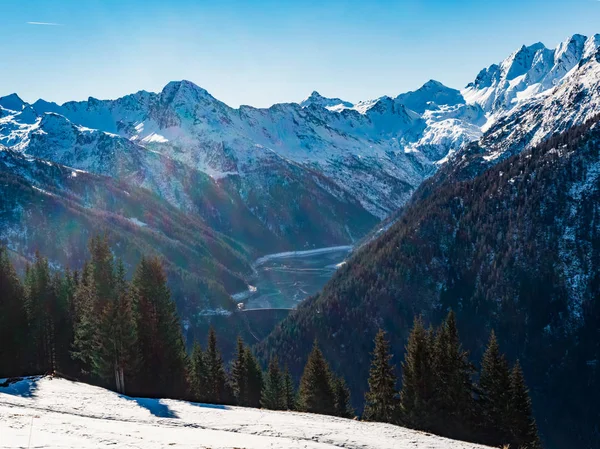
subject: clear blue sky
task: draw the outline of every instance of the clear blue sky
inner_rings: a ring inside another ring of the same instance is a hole
[[[233,107],[242,104],[267,107],[276,102],[299,101],[316,89],[324,95],[355,101],[412,90],[432,78],[456,88],[462,87],[474,78],[480,69],[502,59],[521,45],[541,41],[552,47],[574,33],[589,34],[600,33],[600,0],[373,0],[353,1],[189,0],[172,1],[94,0],[0,0],[0,95],[16,92],[28,102],[40,97],[58,102],[89,97],[112,98],[140,90],[158,91],[170,80],[190,79]],[[26,22],[47,22],[61,25],[35,25]]]

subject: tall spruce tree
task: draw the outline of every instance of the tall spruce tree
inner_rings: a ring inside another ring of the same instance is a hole
[[[246,348],[242,339],[239,335],[237,341],[237,350],[235,359],[233,362],[231,371],[234,394],[238,405],[244,406],[248,406],[248,373],[246,359]]]
[[[96,338],[98,323],[98,317],[96,311],[98,301],[96,288],[93,274],[93,270],[90,264],[86,264],[83,269],[81,277],[74,295],[74,338],[72,348],[72,357],[79,362],[80,373],[87,376],[92,374],[93,369],[94,359],[96,352]]]
[[[380,329],[375,338],[375,346],[372,357],[369,379],[368,378],[369,389],[365,396],[365,405],[363,417],[365,420],[372,421],[386,422],[390,423],[395,421],[398,417],[399,400],[396,388],[397,379],[391,362],[392,356],[390,352],[389,343],[386,339],[384,330]]]
[[[211,326],[209,330],[205,360],[207,369],[207,401],[214,403],[220,403],[225,400],[226,376],[223,360],[217,345],[217,338],[214,328]]]
[[[205,360],[205,356],[199,343],[195,342],[193,346],[190,362],[190,385],[192,400],[198,402],[203,402],[207,401],[207,385],[208,383],[207,368]]]
[[[261,405],[265,408],[273,410],[281,410],[285,409],[285,398],[284,383],[278,360],[276,357],[270,360],[262,393]]]
[[[4,246],[0,245],[0,378],[28,374],[27,357],[29,350],[27,344],[29,340],[28,331],[27,313],[25,305],[25,295],[23,287],[12,264],[9,259],[8,252]]]
[[[140,381],[140,392],[147,395],[181,398],[187,393],[187,369],[188,363],[180,323],[174,303],[171,299],[166,277],[161,260],[155,257],[151,258],[143,257],[136,270],[132,283],[132,292],[137,307],[136,320],[137,318],[138,345],[143,356],[138,377]]]
[[[250,348],[246,347],[245,357],[247,378],[247,406],[257,408],[259,408],[261,403],[261,396],[264,385],[263,373],[260,365]]]
[[[133,377],[136,371],[138,360],[136,323],[134,317],[133,304],[128,284],[125,278],[125,270],[123,264],[119,260],[114,282],[113,293],[114,297],[107,300],[100,318],[96,335],[96,352],[93,358],[94,371],[100,377],[106,380],[113,380],[118,392],[125,393],[126,389],[125,378]]]
[[[520,363],[517,360],[510,374],[510,390],[511,438],[511,447],[523,449],[540,449],[541,445],[535,420],[533,417],[531,401]]]
[[[312,350],[309,356],[300,382],[298,408],[303,411],[322,414],[335,415],[335,395],[332,384],[332,376],[330,368],[318,346],[316,339]]]
[[[401,412],[401,419],[404,425],[414,428],[424,430],[430,428],[432,421],[432,403],[435,386],[435,377],[432,370],[432,341],[431,332],[425,331],[421,317],[416,317],[406,348],[405,359],[402,365],[402,388],[400,396]]]
[[[487,347],[482,359],[479,380],[479,406],[481,418],[481,430],[483,441],[488,444],[498,446],[509,443],[511,437],[510,430],[511,425],[510,394],[510,375],[508,363],[500,350],[495,333],[492,330]]]
[[[293,380],[287,364],[284,371],[284,386],[285,404],[287,410],[296,410],[296,395]]]
[[[334,377],[333,382],[333,386],[335,398],[335,414],[340,417],[346,418],[350,418],[354,417],[354,410],[351,405],[350,396],[350,391],[343,377]]]
[[[432,402],[433,426],[430,430],[442,435],[457,439],[468,439],[473,433],[473,422],[475,414],[475,404],[473,393],[472,375],[474,370],[472,364],[469,362],[467,352],[463,350],[461,345],[454,312],[450,311],[447,317],[441,325],[437,332],[433,349],[433,360],[432,367],[434,375],[434,391]]]

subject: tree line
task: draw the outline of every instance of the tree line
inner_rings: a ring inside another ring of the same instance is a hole
[[[196,340],[187,353],[180,322],[159,258],[142,258],[129,282],[126,278],[124,264],[113,257],[106,235],[92,238],[89,244],[90,258],[79,272],[66,270],[64,274],[52,270],[47,260],[37,253],[33,263],[26,268],[23,281],[18,277],[9,259],[7,248],[0,247],[0,368],[0,377],[45,373],[56,373],[108,387],[122,394],[151,397],[168,397],[209,403],[259,407],[276,410],[295,410],[351,418],[356,414],[350,404],[350,392],[343,378],[334,373],[315,340],[297,388],[288,368],[282,368],[276,357],[271,358],[265,373],[250,347],[238,338],[235,358],[227,365],[220,353],[215,330],[210,328],[204,350]],[[493,332],[483,358],[477,383],[473,381],[475,371],[460,343],[454,312],[450,313],[439,328],[426,330],[420,318],[416,319],[406,347],[406,355],[402,367],[402,388],[399,392],[389,344],[381,330],[376,337],[362,419],[397,424],[450,437],[495,445],[509,444],[513,447],[535,449],[540,445],[527,388],[518,362],[510,369]]]
[[[402,390],[396,390],[397,379],[388,342],[382,329],[377,333],[368,383],[369,389],[366,394],[363,419],[368,420],[392,423],[452,438],[472,441],[498,447],[508,445],[512,448],[536,449],[541,447],[536,424],[533,417],[530,397],[518,360],[511,369],[505,357],[500,351],[496,337],[493,331],[482,359],[479,374],[468,358],[468,353],[462,349],[454,313],[450,312],[442,324],[436,329],[426,329],[421,318],[416,318],[406,347],[405,359],[402,364]],[[473,380],[478,373],[478,382]]]
[[[79,271],[66,270],[64,274],[52,269],[47,259],[38,254],[26,268],[23,280],[17,275],[5,247],[0,247],[0,378],[45,373],[56,374],[101,385],[129,395],[186,399],[192,401],[266,408],[276,410],[298,410],[349,417],[354,415],[349,403],[350,394],[343,380],[333,375],[317,345],[309,358],[298,391],[287,367],[282,369],[276,357],[271,359],[265,373],[251,350],[239,337],[235,359],[227,367],[219,350],[215,330],[210,329],[204,351],[199,342],[193,342],[191,353],[187,353],[179,318],[169,290],[161,261],[155,257],[142,257],[130,281],[126,280],[124,264],[113,257],[106,235],[91,238],[89,245],[90,258]]]

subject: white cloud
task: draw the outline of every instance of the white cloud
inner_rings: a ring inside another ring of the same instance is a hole
[[[31,22],[26,22],[26,24],[30,25],[34,25],[51,26],[63,26],[62,24],[49,22],[39,22],[29,21]]]

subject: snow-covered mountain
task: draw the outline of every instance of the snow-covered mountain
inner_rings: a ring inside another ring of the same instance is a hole
[[[111,178],[150,191],[179,210],[195,216],[214,229],[256,249],[258,253],[352,243],[367,233],[374,224],[402,206],[423,181],[470,142],[480,140],[490,164],[500,155],[516,152],[597,113],[600,102],[600,34],[589,38],[576,34],[552,50],[538,44],[523,47],[501,62],[483,70],[462,92],[431,80],[415,91],[354,103],[337,98],[326,98],[314,91],[304,102],[277,104],[265,110],[248,106],[233,109],[189,81],[171,82],[158,94],[142,91],[114,100],[90,100],[59,105],[42,100],[29,105],[14,94],[0,98],[0,144],[18,153]]]
[[[0,434],[3,448],[41,447],[49,449],[56,448],[100,448],[143,447],[147,449],[173,447],[227,449],[239,448],[254,449],[272,448],[287,449],[298,448],[321,449],[345,448],[412,449],[484,449],[484,446],[452,440],[388,424],[371,423],[320,415],[282,411],[273,411],[229,406],[193,403],[166,399],[135,398],[118,394],[98,387],[51,377],[35,377],[21,380],[6,386],[0,386]]]

